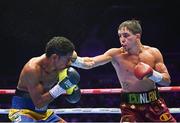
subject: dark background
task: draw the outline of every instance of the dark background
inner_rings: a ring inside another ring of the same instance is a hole
[[[180,72],[179,27],[179,5],[177,1],[160,1],[126,0],[56,0],[1,0],[0,3],[0,76],[0,88],[15,88],[17,84],[19,73],[23,66],[31,57],[38,56],[44,53],[44,48],[48,40],[54,36],[64,36],[70,39],[75,44],[77,53],[81,56],[93,56],[101,54],[110,48],[115,47],[120,47],[117,33],[117,29],[120,23],[128,19],[136,19],[140,20],[143,29],[142,42],[144,44],[156,47],[161,51],[164,57],[164,61],[172,78],[172,82],[171,86],[179,85],[180,77]],[[106,65],[88,70],[77,69],[81,75],[81,79],[80,88],[119,88],[121,87],[119,83],[114,69],[110,63]],[[102,95],[100,99],[99,96],[90,96],[86,99],[83,95],[81,102],[76,105],[71,106],[74,107],[97,107],[119,107],[119,95],[111,95],[113,96]],[[172,93],[173,97],[174,95],[178,98],[167,102],[168,106],[179,107],[180,102],[174,102],[174,100],[179,100],[177,93]],[[10,102],[10,98],[1,98],[0,108],[10,106],[5,102]],[[113,121],[109,116],[103,121]],[[62,103],[64,107],[69,107],[72,105]],[[87,99],[91,99],[92,103],[87,104]],[[117,116],[114,121],[119,120],[119,116]],[[86,121],[85,119],[78,121]],[[168,96],[171,97],[171,92]],[[96,99],[97,103],[93,102]]]

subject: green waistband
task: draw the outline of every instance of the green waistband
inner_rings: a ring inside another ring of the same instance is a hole
[[[159,94],[158,89],[152,89],[152,90],[144,92],[140,92],[126,93],[122,93],[122,101],[127,103],[134,104],[147,104],[155,101],[159,98]]]

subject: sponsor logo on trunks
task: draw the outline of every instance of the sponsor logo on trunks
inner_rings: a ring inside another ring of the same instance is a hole
[[[160,116],[160,120],[163,121],[168,121],[171,117],[169,113],[164,113]]]
[[[158,99],[157,98],[156,90],[154,90],[152,91],[143,93],[139,93],[135,94],[137,93],[129,94],[128,93],[129,99],[129,103],[140,104],[149,103],[154,101]]]

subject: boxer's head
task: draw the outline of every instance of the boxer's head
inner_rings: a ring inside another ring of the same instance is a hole
[[[138,45],[136,44],[140,42],[141,35],[142,33],[142,29],[140,24],[139,21],[135,20],[129,20],[125,21],[119,25],[118,32],[120,42],[123,48],[127,51],[131,50],[132,48],[133,47]]]
[[[61,69],[66,67],[69,63],[72,57],[73,52],[75,49],[75,47],[73,43],[68,39],[64,37],[53,37],[47,44],[45,49],[45,53],[47,57],[51,59],[55,65],[57,69]]]
[[[128,20],[126,21],[125,21],[119,25],[118,31],[119,30],[123,29],[121,28],[126,28],[133,34],[138,34],[136,33],[142,34],[142,28],[139,21],[137,20]]]

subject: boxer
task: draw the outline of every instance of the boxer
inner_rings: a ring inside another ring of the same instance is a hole
[[[157,87],[158,85],[163,86],[169,86],[171,82],[169,73],[164,63],[162,54],[157,48],[150,46],[144,45],[141,41],[142,29],[140,24],[138,20],[128,20],[123,22],[119,25],[118,32],[119,40],[122,47],[116,48],[112,48],[100,55],[93,57],[80,57],[76,53],[72,53],[77,57],[73,60],[71,65],[79,68],[86,69],[90,69],[99,66],[104,65],[111,62],[116,72],[123,91],[122,96],[120,107],[122,112],[121,117],[121,122],[146,122],[144,121],[153,122],[153,121],[160,122],[165,121],[170,122],[174,122],[176,121],[170,113],[164,101],[160,96]]]
[[[73,68],[68,66],[71,64],[72,55],[75,48],[72,42],[68,39],[64,37],[57,36],[52,38],[46,45],[45,52],[43,55],[36,57],[31,58],[24,66],[20,74],[19,80],[15,94],[12,99],[12,105],[9,111],[9,119],[14,122],[67,122],[61,118],[52,111],[48,109],[48,104],[61,95],[66,93],[66,98],[68,102],[72,103],[76,103],[80,98],[80,92],[77,84],[80,80],[80,76],[77,71]]]

